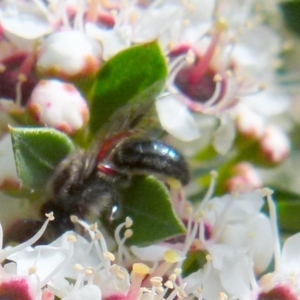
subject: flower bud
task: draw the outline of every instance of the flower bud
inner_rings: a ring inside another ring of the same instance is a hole
[[[102,51],[100,44],[82,32],[78,31],[65,31],[63,32],[57,32],[52,34],[44,41],[39,58],[37,62],[37,68],[40,73],[46,75],[54,76],[65,79],[80,77],[96,74],[100,64]]]
[[[226,181],[226,187],[227,191],[231,193],[238,192],[249,192],[262,187],[262,180],[257,172],[251,164],[244,162],[242,162],[233,167],[233,177]]]
[[[89,110],[86,102],[77,89],[71,84],[65,83],[58,80],[41,80],[34,89],[27,107],[37,122],[43,125],[55,128],[64,132],[70,135],[81,128],[88,122],[89,116]]]
[[[11,138],[9,134],[6,134],[0,141],[0,167],[1,171],[0,176],[0,189],[3,190],[13,190],[18,189],[20,188],[20,184],[18,180],[17,172],[15,162],[12,146]]]
[[[264,134],[263,136],[260,140],[260,146],[263,153],[265,157],[269,163],[277,164],[282,162],[290,152],[290,141],[287,135],[283,130],[278,127],[273,125],[269,125],[266,129]]]
[[[260,138],[263,134],[265,129],[265,126],[263,118],[245,106],[239,105],[237,109],[236,124],[238,131],[244,136],[252,138],[256,140]]]

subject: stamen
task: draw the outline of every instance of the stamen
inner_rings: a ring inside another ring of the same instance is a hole
[[[227,300],[228,298],[228,297],[224,292],[220,292],[218,295],[219,299],[222,300]]]
[[[49,216],[40,229],[34,236],[25,242],[18,245],[14,247],[5,249],[1,251],[0,256],[0,262],[3,262],[7,257],[13,253],[21,251],[25,249],[33,244],[40,239],[40,238],[44,233],[50,221],[53,220],[53,213],[51,213],[47,215]],[[3,238],[2,226],[1,228],[1,234]],[[1,240],[1,245],[2,243],[2,238]]]
[[[269,209],[269,215],[270,217],[272,234],[274,239],[274,266],[275,272],[279,270],[280,270],[281,265],[280,264],[281,259],[280,258],[281,253],[280,249],[281,249],[280,245],[280,241],[277,222],[276,206],[271,196],[274,192],[268,188],[264,188],[261,190],[262,194],[262,195],[266,196]]]
[[[104,252],[103,255],[106,259],[112,262],[115,260],[115,255],[113,253],[109,252]]]
[[[88,8],[86,12],[86,21],[92,23],[96,23],[97,19],[98,9],[98,0],[91,0],[88,5]]]
[[[214,192],[216,183],[216,179],[218,175],[216,171],[211,171],[210,174],[211,178],[210,182],[209,187],[204,197],[204,198],[199,204],[195,211],[195,214],[199,214],[201,210],[203,210],[207,205],[210,199],[211,199]]]
[[[80,0],[82,1],[78,1],[77,10],[76,14],[74,18],[74,29],[81,30],[79,31],[84,31],[84,18],[86,7],[85,3],[86,1],[84,0]],[[97,13],[96,9],[95,12],[96,13]]]
[[[180,257],[175,251],[171,250],[167,250],[164,254],[164,260],[151,274],[143,283],[144,286],[146,286],[150,285],[150,282],[151,278],[159,276],[160,277],[161,277],[166,274],[169,269],[176,263],[180,261]]]
[[[185,298],[187,296],[185,292],[184,293],[184,289],[186,285],[186,283],[185,283],[181,285],[176,287],[172,292],[166,299],[167,300],[173,300],[177,295],[178,297],[179,298]]]
[[[125,227],[128,228],[132,226],[133,225],[133,221],[130,217],[126,217],[125,222]]]
[[[186,54],[180,55],[176,58],[174,60],[170,65],[169,68],[169,75],[166,84],[168,90],[174,93],[178,92],[176,91],[178,90],[173,87],[173,84],[175,80],[175,78],[181,69],[193,62],[191,59],[191,53],[189,52]]]
[[[117,256],[118,260],[118,263],[121,264],[123,257],[128,258],[130,258],[130,254],[129,253],[125,247],[124,244],[127,238],[131,237],[132,235],[132,231],[131,229],[127,229],[124,234],[124,236],[121,240],[121,230],[127,225],[131,223],[129,222],[131,221],[127,220],[126,221],[118,225],[116,229],[114,234],[115,240],[118,246],[118,252]]]
[[[184,246],[182,251],[185,255],[188,252],[193,242],[194,241],[197,234],[198,229],[198,225],[196,221],[194,225],[191,229],[191,231],[187,232],[185,241]]]
[[[174,286],[172,282],[172,281],[169,280],[164,283],[164,284],[167,288],[172,289],[174,288]]]
[[[73,296],[74,297],[76,292],[78,291],[82,284],[83,280],[85,276],[85,274],[83,271],[82,273],[83,269],[79,268],[80,269],[76,269],[74,270],[78,272],[75,284],[74,285],[70,292],[69,292],[67,297],[70,299],[72,299]]]
[[[126,299],[128,300],[137,299],[141,285],[142,282],[146,275],[149,274],[150,270],[150,269],[147,265],[140,263],[135,263],[134,265],[133,263],[132,278],[130,288],[126,296]]]
[[[209,68],[209,65],[212,59],[219,41],[222,32],[223,32],[228,29],[228,25],[226,21],[222,19],[221,19],[217,21],[216,22],[214,28],[215,34],[213,34],[210,44],[205,54],[201,60],[193,69],[189,75],[189,79],[190,83],[195,84],[200,81],[200,80]]]
[[[153,286],[158,287],[162,286],[162,284],[163,278],[158,276],[155,276],[151,278],[150,281]]]

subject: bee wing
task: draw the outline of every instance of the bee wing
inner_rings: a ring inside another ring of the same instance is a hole
[[[126,135],[130,135],[137,134],[141,132],[148,132],[157,125],[157,119],[154,110],[154,103],[157,95],[162,89],[164,85],[164,81],[162,80],[157,82],[133,98],[125,105],[121,107],[112,115],[107,123],[103,126],[101,128],[97,135],[96,142],[91,147],[86,156],[86,174],[90,174],[99,160],[104,156],[105,157],[110,150],[117,142],[119,140],[126,137]]]

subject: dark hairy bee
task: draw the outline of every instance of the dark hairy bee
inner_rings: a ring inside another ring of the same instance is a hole
[[[78,150],[63,159],[56,169],[49,183],[50,200],[46,202],[42,208],[42,213],[53,211],[56,218],[52,225],[56,236],[74,227],[70,220],[70,215],[76,215],[82,218],[93,215],[107,223],[118,219],[122,210],[122,198],[120,190],[130,184],[132,176],[139,175],[154,175],[161,179],[172,178],[177,179],[183,186],[189,182],[189,168],[183,156],[176,150],[162,141],[144,136],[140,131],[145,131],[144,128],[137,129],[144,119],[152,105],[151,101],[126,107],[116,112],[112,117],[106,128],[101,131],[106,133],[99,136],[99,141],[87,151]]]

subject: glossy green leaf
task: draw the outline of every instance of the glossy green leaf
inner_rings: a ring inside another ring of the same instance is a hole
[[[280,7],[283,13],[284,19],[288,27],[292,30],[299,35],[300,35],[300,21],[299,23],[300,17],[300,1],[296,0],[298,1],[285,1],[280,3]]]
[[[124,219],[127,215],[133,220],[133,224],[131,228],[133,231],[133,235],[128,240],[129,245],[146,245],[151,244],[176,236],[180,235],[185,233],[185,229],[181,222],[174,213],[170,199],[169,193],[164,184],[159,181],[155,178],[151,176],[135,176],[130,187],[125,190],[123,194],[124,198],[123,207],[123,211]]]
[[[43,189],[58,163],[74,149],[74,145],[68,136],[54,129],[46,128],[10,128],[16,166],[19,178],[23,186],[30,189]]]
[[[157,42],[152,42],[145,44],[132,47],[119,53],[104,64],[97,76],[93,92],[91,97],[90,116],[90,130],[92,134],[97,133],[102,126],[108,122],[114,112],[119,108],[130,102],[144,101],[150,95],[153,99],[161,90],[167,75],[167,68],[165,59]]]

